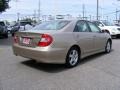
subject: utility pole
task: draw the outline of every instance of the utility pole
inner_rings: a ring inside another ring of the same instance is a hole
[[[20,19],[20,13],[17,13],[17,21],[21,20]]]
[[[17,16],[17,20],[15,20],[19,22],[20,20],[20,14],[18,8],[18,4],[19,0],[15,0],[16,4],[16,10],[17,10],[16,14]]]
[[[90,19],[91,22],[91,17],[93,16],[89,15]]]
[[[119,16],[119,21],[118,21],[120,24],[120,13]]]
[[[95,20],[95,17],[97,16],[92,16],[92,20]]]
[[[116,23],[117,21],[117,16],[118,18],[117,14],[118,16],[118,11],[116,7]]]
[[[41,11],[41,7],[40,9],[41,4],[40,0],[39,0],[38,7],[38,18],[40,21],[41,12],[40,14]]]
[[[106,19],[108,23],[109,17],[110,16],[106,16]]]
[[[83,11],[83,20],[85,17],[85,5],[83,3],[82,7]]]
[[[97,12],[96,19],[99,20],[99,0],[97,0]]]
[[[36,20],[36,10],[34,10],[33,18]]]

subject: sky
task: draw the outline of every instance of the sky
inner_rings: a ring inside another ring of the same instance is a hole
[[[74,16],[82,15],[82,6],[84,3],[85,7],[85,14],[86,16],[90,16],[91,15],[93,19],[96,15],[96,4],[97,0],[40,0],[41,4],[40,5],[41,11],[41,15],[53,15],[64,14],[62,15],[70,14]],[[11,0],[9,4],[10,8],[4,12],[0,15],[0,19],[16,19],[17,17],[17,13],[20,13],[21,18],[22,17],[26,15],[32,15],[36,12],[37,15],[38,11],[38,6],[39,0]],[[115,18],[115,13],[112,12],[115,12],[116,8],[119,10],[120,10],[120,1],[114,0],[99,0],[99,15],[104,19],[108,17],[110,20],[114,20]]]

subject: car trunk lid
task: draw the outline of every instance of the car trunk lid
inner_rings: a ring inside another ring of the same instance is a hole
[[[23,31],[23,32],[18,32],[18,33],[17,32],[15,36],[17,37],[18,40],[18,44],[22,46],[26,46],[26,47],[37,47],[39,42],[40,42],[43,34],[49,34],[49,33],[52,33],[53,31]],[[54,32],[55,32],[55,31]]]
[[[41,39],[42,35],[42,33],[38,33],[24,32],[20,32],[15,35],[18,39],[18,44],[22,46],[31,47],[36,47],[38,43]]]

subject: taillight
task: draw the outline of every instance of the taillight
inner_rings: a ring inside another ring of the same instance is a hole
[[[38,46],[43,47],[48,46],[52,43],[53,39],[50,35],[46,34],[43,34],[39,43],[38,42]]]
[[[18,43],[18,36],[14,35],[14,43]]]

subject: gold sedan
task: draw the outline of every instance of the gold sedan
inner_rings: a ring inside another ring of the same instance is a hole
[[[73,67],[77,65],[81,59],[87,56],[92,55],[96,53],[105,52],[109,53],[111,51],[112,43],[111,36],[108,34],[101,31],[96,25],[89,21],[83,20],[54,20],[56,21],[51,21],[43,22],[43,23],[36,26],[31,30],[19,32],[16,33],[14,37],[13,50],[14,54],[20,56],[27,58],[33,59],[39,62],[48,63],[54,63],[65,64],[69,67]]]

